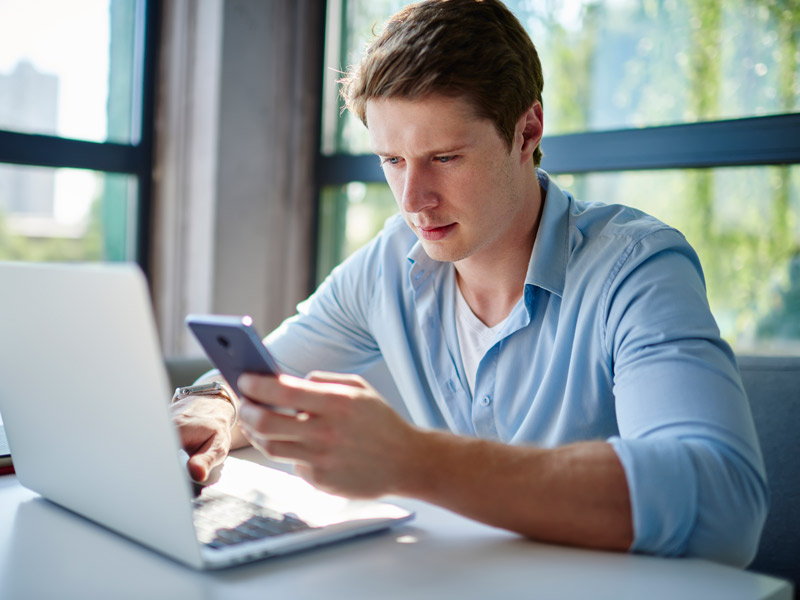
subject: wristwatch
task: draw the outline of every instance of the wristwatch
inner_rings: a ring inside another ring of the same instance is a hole
[[[234,417],[231,428],[235,426],[238,420],[238,404],[229,390],[224,384],[218,381],[205,384],[188,386],[176,388],[172,398],[172,403],[176,402],[190,395],[211,395],[220,397],[232,405],[234,411]]]

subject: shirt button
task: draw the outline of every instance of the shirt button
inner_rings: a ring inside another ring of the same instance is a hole
[[[488,407],[491,403],[491,397],[487,396],[485,396],[480,399],[479,404],[484,407]]]

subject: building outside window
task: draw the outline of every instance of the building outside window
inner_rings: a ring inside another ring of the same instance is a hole
[[[152,113],[146,89],[152,78],[152,56],[145,57],[148,13],[152,22],[156,11],[143,0],[4,0],[0,5],[0,217],[0,260],[99,261],[137,260],[145,264],[144,223],[150,186]]]
[[[800,3],[796,0],[578,0],[571,2],[505,1],[529,31],[543,61],[545,131],[543,168],[580,200],[628,204],[648,212],[681,230],[699,253],[705,272],[710,303],[724,337],[741,353],[800,354],[800,104]],[[329,2],[323,125],[318,274],[320,281],[333,266],[370,239],[397,208],[369,147],[366,129],[349,114],[340,117],[335,81],[345,66],[357,61],[372,29],[407,3],[402,0],[337,0]]]

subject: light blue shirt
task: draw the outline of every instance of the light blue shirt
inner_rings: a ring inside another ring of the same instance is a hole
[[[374,240],[339,266],[293,316],[265,340],[286,372],[302,375],[314,369],[359,373],[383,358],[415,424],[512,444],[551,447],[584,440],[609,440],[622,463],[630,490],[635,538],[631,550],[664,555],[700,556],[744,567],[754,556],[769,503],[765,471],[754,426],[733,353],[720,336],[707,302],[702,270],[696,254],[679,232],[636,210],[618,205],[589,204],[575,200],[540,171],[539,178],[547,192],[540,226],[529,263],[523,295],[478,365],[474,394],[470,394],[460,354],[454,315],[454,267],[430,259],[400,216],[392,217]]]

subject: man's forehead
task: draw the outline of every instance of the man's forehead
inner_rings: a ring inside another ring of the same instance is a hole
[[[371,98],[366,101],[367,127],[369,127],[369,113],[376,114],[374,109],[387,106],[407,111],[420,111],[429,110],[440,114],[444,112],[455,113],[462,119],[481,119],[473,101],[469,97],[462,95],[447,95],[434,93],[423,96],[411,98],[403,97],[387,97]]]
[[[425,155],[451,152],[466,148],[474,144],[479,133],[471,122],[461,119],[451,119],[441,122],[399,118],[394,119],[389,115],[379,113],[372,126],[368,130],[371,148],[374,153],[381,156],[413,154]]]

